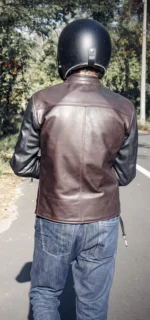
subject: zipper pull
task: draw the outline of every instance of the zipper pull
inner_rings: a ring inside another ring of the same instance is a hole
[[[126,237],[126,235],[123,235],[124,240],[126,248],[127,246],[128,248],[128,243]]]

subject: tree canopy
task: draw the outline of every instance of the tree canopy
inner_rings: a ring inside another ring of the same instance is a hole
[[[113,47],[112,59],[104,80],[105,85],[114,91],[119,92],[128,97],[132,100],[138,109],[140,101],[141,54],[142,40],[142,30],[143,0],[97,0],[95,4],[93,0],[85,1],[80,1],[64,0],[63,2],[42,0],[0,0],[0,47],[1,47],[0,60],[0,135],[13,133],[17,131],[21,116],[29,98],[35,91],[60,81],[57,70],[57,46],[59,34],[64,26],[74,19],[82,17],[94,18],[104,24],[108,29],[111,35]],[[148,31],[147,37],[148,41],[147,58],[147,115],[150,98],[150,32]],[[150,4],[148,1],[148,25],[150,22]]]

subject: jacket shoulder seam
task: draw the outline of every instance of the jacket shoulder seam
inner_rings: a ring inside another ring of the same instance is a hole
[[[52,108],[56,106],[72,106],[83,107],[87,107],[91,106],[89,104],[85,104],[81,103],[82,104],[70,103],[57,103],[59,104],[50,105],[52,106],[42,107],[36,110],[39,110]],[[114,110],[117,112],[125,115],[132,118],[134,116],[129,114],[128,114],[117,109],[118,108],[113,108],[108,105],[104,105],[100,106],[99,104],[92,104],[93,107],[106,108]]]

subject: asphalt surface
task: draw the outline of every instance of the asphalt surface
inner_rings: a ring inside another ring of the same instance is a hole
[[[122,215],[127,233],[129,246],[126,248],[120,232],[118,251],[115,276],[110,298],[109,309],[109,316],[108,320],[150,320],[150,223],[150,178],[137,171],[137,177],[129,186],[120,190],[122,207]],[[0,320],[8,320],[12,319],[19,320],[32,319],[32,315],[29,304],[28,294],[30,287],[30,271],[32,260],[34,237],[34,211],[36,199],[37,182],[30,183],[30,180],[25,180],[21,186],[23,194],[19,199],[17,203],[19,216],[17,220],[12,223],[10,229],[0,234]],[[73,285],[71,271],[61,300],[61,306],[60,311],[62,320],[75,320],[75,310]],[[138,164],[150,172],[150,135],[144,134],[139,134],[139,151]]]

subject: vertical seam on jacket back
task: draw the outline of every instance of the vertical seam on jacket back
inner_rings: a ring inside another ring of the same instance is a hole
[[[82,212],[82,177],[83,173],[84,161],[84,152],[85,136],[85,132],[86,116],[86,107],[84,107],[84,112],[83,125],[82,134],[81,149],[80,167],[80,211],[81,221],[83,221]]]

